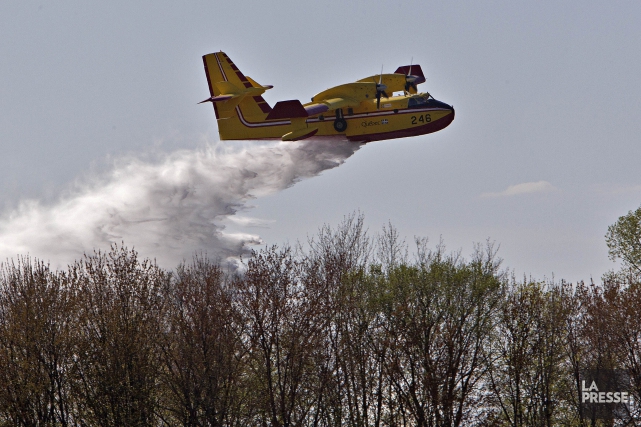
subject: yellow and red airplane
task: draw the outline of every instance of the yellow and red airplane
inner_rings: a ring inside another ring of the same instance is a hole
[[[328,89],[315,95],[310,102],[303,105],[299,100],[280,101],[272,109],[261,95],[274,86],[263,86],[241,72],[224,52],[219,52],[202,56],[211,96],[200,103],[212,102],[216,116],[221,140],[280,138],[285,141],[297,141],[314,136],[337,137],[357,142],[364,142],[421,135],[438,131],[445,128],[453,121],[455,114],[453,107],[435,99],[428,93],[417,93],[417,85],[426,81],[419,64],[400,67],[392,74],[379,74]],[[395,92],[403,92],[396,96],[387,96]]]

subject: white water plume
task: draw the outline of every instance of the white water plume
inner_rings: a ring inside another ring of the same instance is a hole
[[[359,148],[359,144],[349,142],[311,139],[300,142],[209,144],[203,149],[194,151],[182,150],[165,155],[152,163],[135,158],[121,159],[109,173],[93,182],[80,185],[54,203],[46,204],[34,200],[22,201],[18,208],[5,214],[0,220],[0,261],[20,255],[29,255],[50,263],[55,267],[62,267],[97,249],[107,249],[113,243],[134,247],[142,256],[156,259],[164,268],[173,268],[184,259],[189,259],[197,252],[207,253],[209,257],[227,259],[248,253],[250,245],[262,243],[258,235],[226,233],[222,221],[233,219],[236,212],[246,207],[248,200],[285,189],[301,179],[314,176],[325,170],[338,166]],[[237,224],[243,225],[243,218],[238,218]]]

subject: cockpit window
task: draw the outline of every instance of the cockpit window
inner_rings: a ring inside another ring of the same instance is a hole
[[[408,108],[419,108],[425,106],[427,103],[427,99],[424,97],[418,96],[416,97],[411,97],[408,101]]]

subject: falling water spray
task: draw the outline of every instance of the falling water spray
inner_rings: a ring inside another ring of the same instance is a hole
[[[34,200],[22,201],[15,210],[5,213],[0,220],[0,261],[26,254],[62,268],[87,253],[121,242],[133,247],[143,256],[153,258],[163,267],[172,268],[199,251],[222,260],[234,258],[249,252],[251,246],[261,242],[259,235],[226,232],[223,222],[234,218],[237,212],[246,208],[248,200],[281,191],[302,179],[315,176],[325,170],[339,166],[358,149],[360,145],[344,141],[307,140],[299,142],[284,142],[224,144],[216,142],[196,151],[182,150],[164,155],[154,162],[131,158],[121,158],[107,174],[76,186],[73,190],[53,203],[47,204]]]

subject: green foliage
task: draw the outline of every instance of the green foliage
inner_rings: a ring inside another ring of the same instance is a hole
[[[629,211],[627,215],[622,216],[612,225],[608,227],[608,231],[606,235],[606,242],[609,249],[609,255],[612,260],[621,259],[626,267],[634,269],[637,273],[641,273],[641,207],[634,211]]]
[[[400,265],[391,270],[386,281],[389,288],[385,310],[386,322],[391,342],[390,349],[390,380],[394,390],[416,425],[460,425],[469,422],[473,409],[472,402],[480,384],[487,361],[487,352],[494,316],[500,300],[502,287],[501,275],[497,271],[498,265],[492,262],[493,252],[477,253],[471,262],[466,262],[456,254],[447,256],[438,251],[420,266]]]

